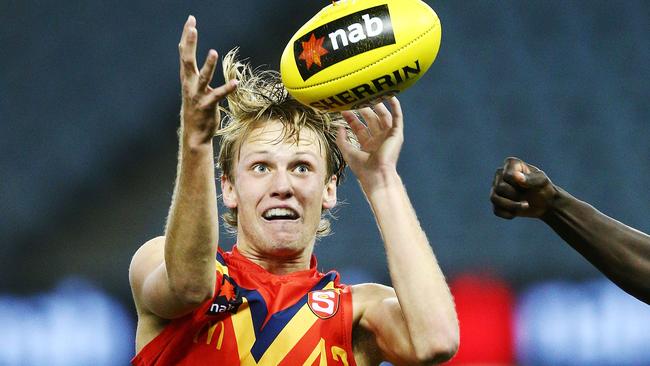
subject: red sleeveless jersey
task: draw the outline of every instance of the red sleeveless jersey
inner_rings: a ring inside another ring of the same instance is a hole
[[[339,283],[339,274],[334,271],[324,274],[316,271],[316,258],[312,257],[310,269],[285,275],[274,275],[242,256],[234,246],[232,253],[219,251],[217,258],[217,278],[215,296],[188,315],[171,321],[160,334],[145,346],[132,360],[134,366],[167,365],[250,365],[273,366],[279,365],[320,366],[329,365],[356,366],[352,349],[352,300],[350,287]]]

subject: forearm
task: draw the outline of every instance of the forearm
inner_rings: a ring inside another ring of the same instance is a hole
[[[542,219],[559,235],[576,250],[623,289],[646,303],[650,303],[650,240],[649,236],[605,215],[590,205],[577,199],[559,188],[558,193],[551,208]]]
[[[458,325],[453,300],[443,274],[439,266],[425,234],[421,228],[400,177],[395,172],[384,175],[385,182],[376,186],[382,187],[366,194],[376,218],[385,245],[391,279],[408,328],[410,338],[419,359],[426,359],[446,350],[455,350],[458,337]]]
[[[215,272],[214,262],[218,243],[218,214],[217,209],[213,149],[211,142],[199,144],[192,143],[181,133],[178,170],[173,199],[167,222],[165,248],[165,264],[171,289],[181,298],[189,302],[199,302],[212,295],[214,290]]]

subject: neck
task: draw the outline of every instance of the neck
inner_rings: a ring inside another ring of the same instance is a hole
[[[302,249],[284,248],[262,249],[248,244],[244,242],[237,242],[237,248],[241,255],[273,274],[280,275],[284,275],[295,272],[307,270],[310,268],[311,258],[313,250],[313,244]]]

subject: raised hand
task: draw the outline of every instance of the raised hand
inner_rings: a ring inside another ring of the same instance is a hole
[[[182,120],[183,136],[186,142],[192,145],[198,145],[211,142],[219,124],[220,117],[218,107],[218,103],[230,93],[236,89],[237,81],[233,79],[215,89],[209,85],[213,77],[218,56],[216,50],[210,49],[205,62],[200,71],[197,66],[196,53],[198,34],[196,26],[196,19],[190,15],[185,23],[179,45],[180,65],[180,77],[182,88]]]
[[[557,189],[543,171],[517,158],[510,157],[505,159],[503,168],[497,169],[493,182],[490,197],[495,215],[507,219],[511,219],[518,216],[542,218],[549,210],[557,194]]]
[[[356,147],[345,139],[346,132],[343,127],[338,128],[337,143],[346,161],[359,180],[365,191],[372,189],[381,184],[387,173],[396,173],[396,166],[403,141],[403,119],[401,107],[397,98],[393,97],[388,100],[390,111],[382,102],[371,108],[364,108],[357,111],[366,123],[361,122],[353,112],[347,111],[342,114],[359,141],[360,148]]]

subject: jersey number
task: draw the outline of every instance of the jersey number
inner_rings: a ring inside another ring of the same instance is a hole
[[[327,366],[327,349],[325,343],[325,341],[322,337],[319,342],[316,346],[303,365],[304,366],[312,366],[318,358],[318,366]],[[345,366],[349,366],[347,355],[346,351],[342,348],[337,346],[332,346],[330,350],[332,357],[335,361],[339,361]]]

